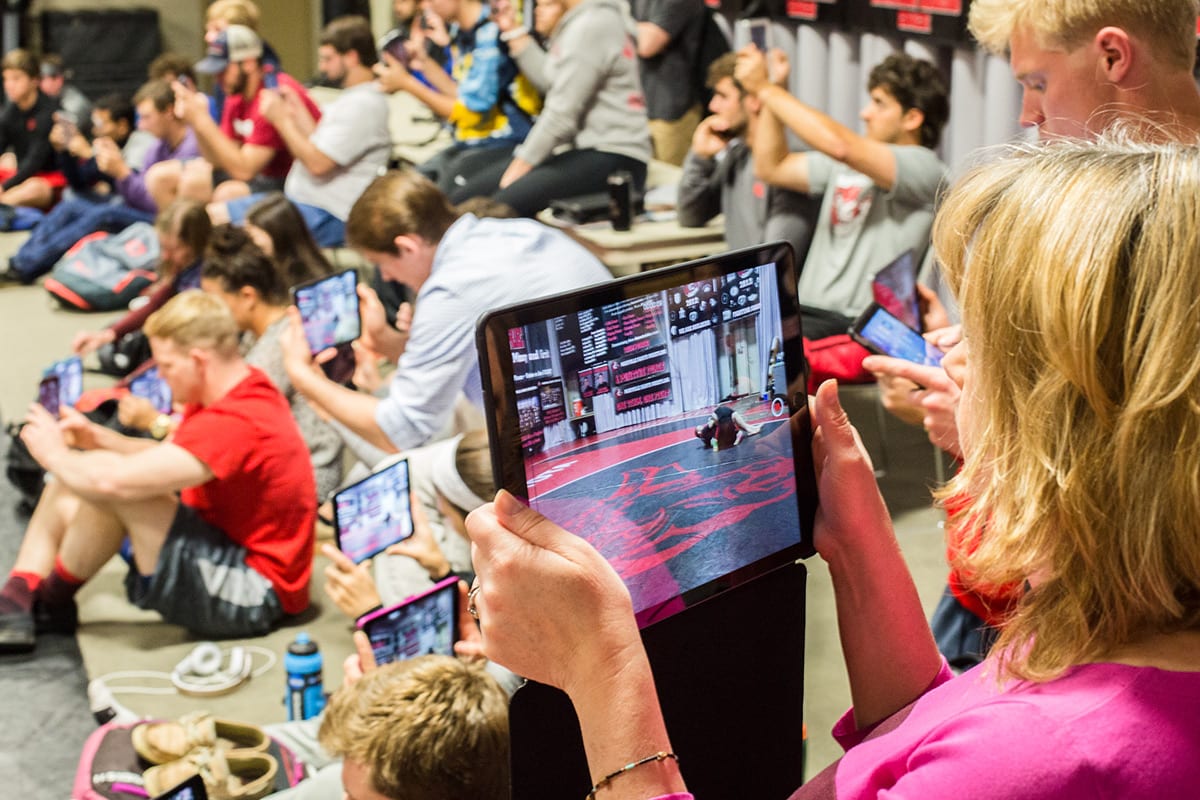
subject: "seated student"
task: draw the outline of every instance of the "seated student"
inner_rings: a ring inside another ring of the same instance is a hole
[[[263,97],[278,90],[267,87],[265,82],[273,83],[288,96],[288,102],[302,104],[313,121],[320,120],[321,112],[302,86],[290,76],[263,63],[263,42],[250,28],[231,24],[210,43],[207,57],[195,65],[196,72],[216,75],[226,94],[219,126],[210,116],[208,98],[177,81],[172,86],[177,98],[176,110],[195,133],[204,161],[191,161],[185,166],[177,161],[155,166],[156,178],[169,185],[171,181],[161,176],[169,172],[177,183],[179,195],[202,200],[224,201],[250,193],[282,189],[293,158],[279,132],[262,113]]]
[[[483,407],[473,323],[483,311],[521,300],[569,290],[610,279],[610,272],[593,256],[562,232],[525,219],[479,219],[470,214],[460,216],[437,187],[414,171],[391,172],[375,180],[353,206],[347,225],[347,240],[379,267],[384,277],[403,283],[418,294],[407,332],[376,330],[387,327],[386,318],[363,325],[375,338],[373,350],[398,363],[384,400],[343,387],[315,371],[297,310],[291,310],[292,324],[283,338],[285,365],[294,385],[314,406],[375,446],[391,452],[418,446],[431,440],[449,419],[461,390],[475,406]]]
[[[272,258],[284,277],[288,289],[301,283],[331,274],[335,271],[319,248],[298,209],[283,193],[276,192],[265,195],[256,203],[248,208],[242,226],[262,251]]]
[[[870,100],[861,113],[867,132],[860,135],[797,99],[769,79],[765,55],[751,45],[740,52],[735,76],[747,92],[757,97],[764,107],[753,145],[756,174],[772,184],[823,198],[817,227],[799,278],[799,298],[804,307],[804,334],[809,341],[845,333],[854,320],[872,302],[871,279],[875,272],[908,249],[921,258],[928,246],[935,199],[947,168],[934,151],[949,113],[948,95],[943,78],[933,64],[902,53],[891,54],[872,69],[868,81]],[[870,379],[859,365],[867,351],[850,342],[845,361],[854,365],[845,378]],[[817,359],[812,349],[806,348],[812,362],[814,385],[839,366],[836,359],[828,365]],[[789,154],[784,132],[785,124],[814,150]],[[773,51],[777,75],[787,75],[786,60],[780,51]]]
[[[433,27],[440,18],[436,15],[426,16],[418,0],[393,0],[392,6],[394,25],[378,42],[381,50],[389,43],[397,40],[406,43],[406,50],[419,51],[418,61],[435,65],[448,74],[451,70],[450,38],[443,25],[435,31]],[[420,80],[424,78],[420,71],[414,70],[413,74]],[[432,86],[426,79],[425,84]]]
[[[130,538],[133,554],[125,586],[130,601],[204,637],[245,637],[265,634],[287,615],[307,608],[316,502],[308,451],[281,395],[262,372],[246,364],[238,353],[236,324],[223,302],[196,290],[180,294],[148,319],[145,327],[159,371],[186,412],[169,442],[127,438],[68,409],[61,423],[39,406],[31,406],[22,436],[31,454],[56,479],[48,484],[31,519],[10,578],[0,591],[0,651],[28,651],[35,646],[35,631],[71,632],[78,625],[74,595]]]
[[[58,108],[70,115],[78,125],[85,136],[92,137],[98,135],[92,128],[91,119],[93,105],[86,95],[73,84],[67,82],[68,72],[63,57],[55,53],[43,53],[40,59],[38,86],[43,95],[56,101]]]
[[[491,194],[496,180],[492,167],[507,162],[515,146],[524,140],[541,105],[539,95],[520,74],[500,39],[500,29],[490,16],[488,5],[480,0],[437,0],[422,7],[422,25],[437,29],[449,26],[454,33],[450,41],[453,78],[429,58],[421,40],[409,41],[407,66],[385,52],[379,80],[386,92],[407,91],[452,126],[454,143],[416,168],[435,183],[455,203],[477,195]]]
[[[100,331],[79,331],[71,342],[72,353],[85,355],[101,348],[108,348],[110,361],[112,346],[131,334],[140,331],[147,318],[176,295],[186,290],[199,287],[201,261],[212,229],[211,222],[202,204],[180,199],[161,211],[155,222],[161,253],[159,268],[160,281],[146,303]],[[139,366],[139,361],[124,365],[123,374]],[[101,358],[103,364],[105,359],[102,351]]]
[[[232,25],[243,26],[259,34],[261,12],[254,0],[215,0],[205,9],[205,24],[204,41],[206,47],[212,46],[222,32]],[[213,120],[219,123],[222,117],[223,107],[226,93],[219,81],[213,88],[210,100],[210,109]],[[282,67],[278,54],[270,44],[263,40],[262,63],[277,71]],[[192,86],[196,86],[193,75]]]
[[[863,450],[830,382],[820,388],[813,411],[821,508],[814,542],[832,572],[854,708],[834,727],[847,755],[792,795],[800,798],[953,797],[1185,797],[1200,783],[1200,632],[1200,545],[1194,532],[1200,509],[1193,464],[1178,455],[1200,445],[1198,351],[1178,343],[1200,336],[1194,309],[1200,274],[1173,267],[1200,258],[1193,222],[1200,211],[1200,153],[1193,143],[1144,143],[1104,138],[1019,149],[964,176],[947,197],[934,231],[935,248],[961,303],[965,338],[942,362],[965,399],[958,409],[965,466],[944,494],[964,492],[972,498],[953,518],[987,520],[987,534],[957,559],[977,585],[1028,582],[987,661],[955,679],[937,651]],[[486,654],[525,676],[566,689],[579,713],[593,776],[671,748],[626,588],[597,551],[502,493],[491,511],[474,514],[469,525],[481,587],[474,598]],[[668,758],[632,768],[613,779],[614,797],[688,797],[676,763]],[[1028,209],[1051,195],[1057,200],[1035,216]]]
[[[317,800],[342,796],[356,800],[478,800],[506,800],[509,796],[509,768],[508,694],[486,670],[482,659],[429,654],[376,667],[365,633],[355,633],[356,654],[346,659],[344,686],[332,695],[319,724],[322,769],[294,788],[268,796],[274,800]],[[271,726],[273,736],[284,726]]]
[[[701,227],[718,214],[724,214],[725,240],[730,249],[738,249],[767,241],[784,240],[793,245],[798,263],[803,263],[815,228],[818,202],[805,195],[767,184],[755,176],[751,156],[762,107],[760,98],[745,91],[734,77],[737,55],[731,52],[716,58],[709,67],[707,85],[713,92],[709,107],[713,114],[700,122],[692,138],[691,148],[684,159],[677,200],[677,217],[681,227]]]
[[[26,50],[15,49],[5,53],[0,62],[0,69],[3,73],[5,95],[8,101],[0,112],[0,186],[0,204],[47,209],[53,204],[56,194],[65,184],[64,176],[54,169],[54,155],[48,138],[53,124],[52,114],[57,108],[57,101],[42,94],[38,86],[39,72],[37,59]]]
[[[494,198],[513,207],[524,216],[532,216],[555,199],[606,191],[608,175],[621,170],[630,172],[636,192],[643,190],[652,148],[635,47],[636,29],[627,5],[616,0],[562,0],[565,13],[549,39],[547,51],[536,44],[527,30],[517,28],[511,2],[499,7],[498,22],[507,32],[509,49],[523,73],[544,96],[545,104],[534,126],[500,176]]]
[[[55,122],[50,131],[50,143],[55,152],[56,166],[64,175],[71,193],[92,200],[104,200],[112,190],[112,181],[97,165],[97,153],[93,142],[100,140],[110,140],[119,151],[129,146],[135,149],[141,146],[140,140],[131,144],[131,138],[136,126],[134,108],[125,95],[115,91],[98,99],[85,128],[74,116],[60,110],[54,113]]]
[[[352,205],[369,183],[386,169],[391,151],[388,101],[374,80],[372,68],[377,59],[374,41],[366,18],[354,16],[332,20],[321,33],[318,60],[322,75],[344,90],[324,108],[318,123],[287,89],[262,93],[258,111],[276,129],[294,160],[284,185],[284,193],[298,208],[315,239],[323,247],[340,246],[344,240],[345,220]],[[261,192],[209,207],[215,222],[243,220],[247,208],[263,198]]]
[[[293,387],[283,367],[279,338],[287,325],[286,310],[290,303],[287,283],[278,265],[253,242],[247,231],[227,224],[215,227],[207,249],[201,273],[201,285],[204,291],[220,298],[229,308],[240,331],[254,334],[253,345],[243,354],[246,363],[263,371],[288,401],[293,416],[307,445],[315,475],[318,501],[323,501],[342,481],[342,443],[339,435],[324,422]]]
[[[96,198],[75,197],[60,201],[10,259],[9,268],[27,283],[49,271],[77,241],[96,231],[118,232],[134,222],[153,220],[159,207],[153,191],[146,181],[146,174],[154,165],[173,159],[197,158],[199,152],[193,133],[174,113],[174,94],[169,85],[160,81],[153,81],[142,86],[133,99],[137,109],[139,131],[153,137],[153,144],[144,154],[140,169],[134,169],[118,148],[118,141],[100,136],[93,144],[96,173],[114,184],[115,195],[103,201]],[[100,118],[104,111],[103,98],[96,105],[96,116]],[[96,127],[97,132],[103,130],[102,124]]]

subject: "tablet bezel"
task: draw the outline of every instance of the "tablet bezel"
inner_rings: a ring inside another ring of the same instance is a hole
[[[804,356],[795,262],[790,244],[774,242],[617,279],[613,281],[491,311],[480,317],[476,333],[485,410],[496,484],[528,502],[528,490],[515,401],[515,387],[508,338],[509,329],[666,290],[755,267],[775,265],[787,387],[778,393],[786,398],[792,426],[792,448],[796,477],[797,507],[801,530],[799,542],[685,592],[678,597],[684,608],[787,563],[813,555],[812,528],[817,498],[811,456],[811,431],[807,399],[808,366]],[[643,627],[681,609],[655,613],[653,620],[639,612],[639,622]]]
[[[357,291],[358,283],[358,273],[353,267],[335,273],[303,282],[291,288],[291,301],[301,312],[302,329],[304,325],[304,316],[297,300],[298,295],[314,288],[324,283],[339,281],[349,274],[353,277],[353,287],[351,293],[354,303],[355,332],[353,336],[333,342],[313,351],[313,345],[305,328],[305,337],[313,356],[326,349],[333,348],[348,344],[358,339],[362,333],[361,306]]]
[[[412,503],[416,501],[412,494],[412,480],[411,469],[407,457],[401,457],[365,477],[337,491],[332,497],[332,510],[335,547],[356,563],[360,563],[382,552],[392,545],[411,537],[415,531],[415,522],[413,518]],[[346,552],[342,545],[342,527],[338,509],[338,499],[346,493],[356,490],[364,484],[377,479],[384,473],[399,468],[403,468],[405,479],[405,492],[409,499],[410,533],[406,536],[393,540],[358,559]]]

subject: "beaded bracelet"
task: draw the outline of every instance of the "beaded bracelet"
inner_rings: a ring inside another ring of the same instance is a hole
[[[676,754],[665,751],[659,751],[642,759],[632,762],[605,776],[597,782],[586,796],[585,800],[594,800],[597,792],[604,788],[615,778],[642,765],[654,762],[660,762],[667,759],[679,760]]]

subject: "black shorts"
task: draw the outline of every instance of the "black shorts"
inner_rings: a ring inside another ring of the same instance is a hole
[[[180,503],[163,546],[153,576],[141,576],[132,564],[125,580],[127,596],[135,606],[159,612],[166,622],[183,626],[196,635],[209,638],[241,638],[264,635],[272,629],[283,616],[282,607],[270,582],[245,563],[246,549],[228,538],[225,533],[203,520],[194,509]]]

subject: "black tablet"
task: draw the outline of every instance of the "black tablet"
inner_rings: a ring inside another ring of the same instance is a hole
[[[393,606],[375,611],[361,617],[355,625],[367,633],[377,665],[428,654],[455,655],[453,645],[457,639],[458,597],[458,578],[451,575],[423,592]]]
[[[81,359],[77,356],[71,356],[54,362],[43,371],[43,379],[53,377],[58,378],[59,407],[73,407],[80,399],[83,388],[83,368]]]
[[[312,353],[316,354],[328,348],[348,343],[358,338],[361,332],[357,291],[357,278],[354,270],[347,270],[340,273],[304,283],[293,288],[293,300],[300,313],[305,333]]]
[[[337,547],[357,564],[398,542],[411,536],[414,530],[410,494],[408,460],[402,458],[358,482],[338,491],[333,497],[335,538]]]
[[[174,787],[163,794],[157,796],[151,800],[207,800],[208,796],[206,787],[201,776],[197,774],[190,777],[182,783]]]
[[[533,508],[592,543],[612,564],[628,586],[642,627],[792,560],[812,554],[812,521],[816,500],[794,253],[787,243],[773,243],[666,268],[490,312],[478,322],[477,339],[495,475],[500,486],[527,500]]]

